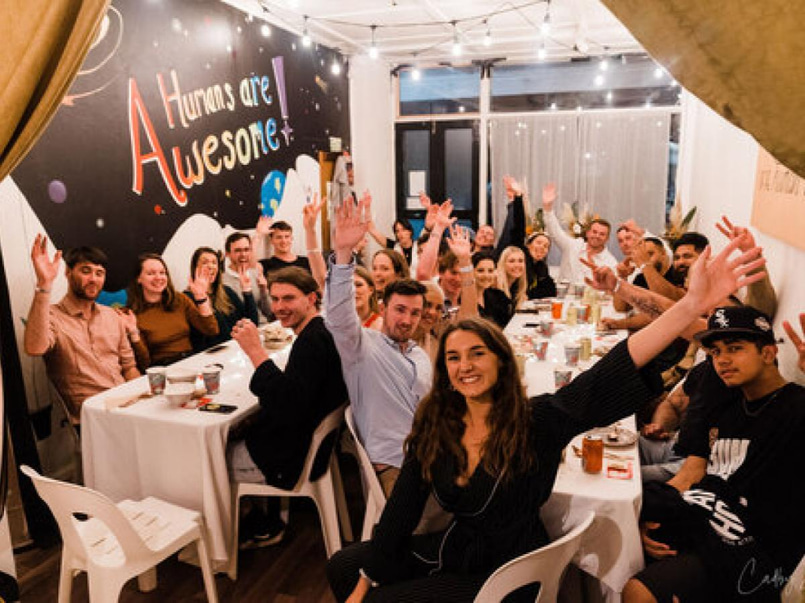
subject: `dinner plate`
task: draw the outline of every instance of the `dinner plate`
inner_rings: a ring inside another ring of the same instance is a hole
[[[611,426],[609,427],[597,428],[590,431],[589,434],[598,435],[602,438],[604,445],[608,447],[619,448],[627,447],[633,445],[637,440],[637,433],[628,429],[618,426]]]

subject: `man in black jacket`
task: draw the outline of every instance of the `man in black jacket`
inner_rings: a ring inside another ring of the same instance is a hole
[[[296,337],[284,372],[273,362],[263,346],[256,326],[248,320],[241,320],[232,331],[232,335],[247,355],[255,368],[249,389],[259,398],[260,409],[256,418],[245,430],[245,438],[230,443],[227,460],[233,479],[239,482],[264,482],[284,488],[291,488],[299,479],[314,430],[324,417],[346,401],[348,396],[342,375],[340,359],[332,337],[319,314],[320,296],[317,283],[308,272],[295,266],[274,272],[270,278],[269,288],[273,311],[283,327],[292,329]],[[279,500],[271,498],[266,514],[255,510],[243,523],[245,541],[241,547],[250,548],[274,544],[282,539],[285,526],[279,516]]]

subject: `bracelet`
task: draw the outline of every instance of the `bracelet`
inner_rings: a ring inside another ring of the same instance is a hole
[[[36,294],[37,293],[48,294],[52,291],[50,289],[46,289],[42,287],[36,286],[35,289]]]
[[[307,251],[309,254],[314,253],[321,253],[321,248],[314,248],[312,249],[307,249]]]
[[[471,264],[466,266],[458,267],[458,272],[463,273],[469,273],[473,272],[474,268]]]
[[[614,293],[618,292],[620,288],[622,283],[622,279],[617,279],[615,287],[612,289],[612,293]]]
[[[380,585],[368,576],[363,568],[359,568],[359,575],[367,580],[372,588],[376,588]]]
[[[195,304],[197,305],[201,305],[208,301],[208,297],[205,297],[205,298],[198,300],[194,300]]]

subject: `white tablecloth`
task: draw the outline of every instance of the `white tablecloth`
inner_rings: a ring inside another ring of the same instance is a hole
[[[213,362],[225,365],[221,375],[221,392],[213,397],[215,402],[238,406],[232,414],[219,414],[170,406],[163,396],[142,399],[128,407],[106,410],[106,400],[149,390],[145,376],[88,399],[82,407],[82,444],[84,477],[86,485],[105,494],[115,501],[153,496],[202,513],[207,527],[210,555],[216,568],[226,567],[232,533],[231,518],[231,492],[225,457],[227,435],[230,427],[258,408],[257,399],[247,390],[254,368],[235,342],[230,341],[223,350],[212,353],[201,353],[174,365],[197,370]],[[275,356],[277,363],[285,366],[288,348]]]
[[[627,448],[604,448],[606,452],[630,459],[632,464],[632,478],[625,480],[607,477],[607,467],[610,460],[605,458],[603,472],[595,475],[585,473],[572,449],[573,444],[581,449],[581,435],[576,437],[566,451],[565,461],[560,465],[552,495],[542,509],[542,517],[551,538],[558,537],[579,523],[591,510],[596,512],[596,522],[583,540],[575,562],[580,568],[599,579],[609,590],[616,600],[627,580],[644,566],[638,523],[642,492],[638,456],[635,444]],[[557,323],[558,331],[551,337],[546,361],[538,361],[533,356],[526,361],[525,381],[529,397],[554,390],[554,367],[565,365],[564,343],[574,342],[583,336],[591,336],[593,348],[610,347],[626,336],[625,331],[597,337],[592,325],[582,324],[571,327]],[[534,327],[526,326],[540,321],[536,314],[516,314],[506,328],[506,334],[518,345],[518,337],[522,342],[523,336],[539,337]],[[581,363],[574,370],[574,376],[591,366],[596,361],[595,357],[590,361]],[[634,416],[620,421],[624,428],[635,430]],[[616,315],[610,306],[604,306],[603,316]]]

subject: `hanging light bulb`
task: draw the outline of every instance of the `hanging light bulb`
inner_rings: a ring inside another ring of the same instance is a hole
[[[602,71],[607,71],[609,67],[609,61],[608,57],[604,56],[601,60],[599,64],[599,69]]]
[[[338,57],[335,57],[331,66],[331,73],[334,75],[340,75],[341,71],[342,70],[340,61],[339,61]]]
[[[412,80],[417,81],[421,80],[421,72],[419,68],[418,67],[414,67],[411,72],[411,76]]]
[[[537,55],[538,60],[543,61],[545,60],[547,56],[547,52],[543,41],[540,46],[538,50]]]
[[[603,85],[605,80],[604,76],[601,74],[599,74],[595,76],[594,81],[595,86],[599,87]]]
[[[460,56],[462,53],[462,48],[461,43],[459,38],[459,34],[455,20],[452,23],[454,30],[454,35],[453,39],[452,52],[453,56]]]
[[[308,18],[306,15],[304,18],[304,23],[302,39],[302,43],[304,47],[311,47],[312,41],[309,35],[307,26]]]
[[[492,42],[491,30],[488,24],[488,22],[484,21],[487,25],[487,27],[483,42],[483,46],[487,47],[491,46]]]
[[[376,45],[375,37],[376,25],[371,25],[371,44],[369,49],[368,54],[371,59],[377,59],[379,55],[379,51]]]
[[[656,67],[653,73],[655,79],[660,79],[664,76],[664,71],[660,66]]]
[[[270,37],[272,32],[271,33],[271,29],[267,24],[263,24],[260,29],[261,33],[264,37]]]
[[[545,14],[542,22],[540,26],[540,33],[544,36],[549,35],[551,30],[550,11],[550,3],[548,1]]]

